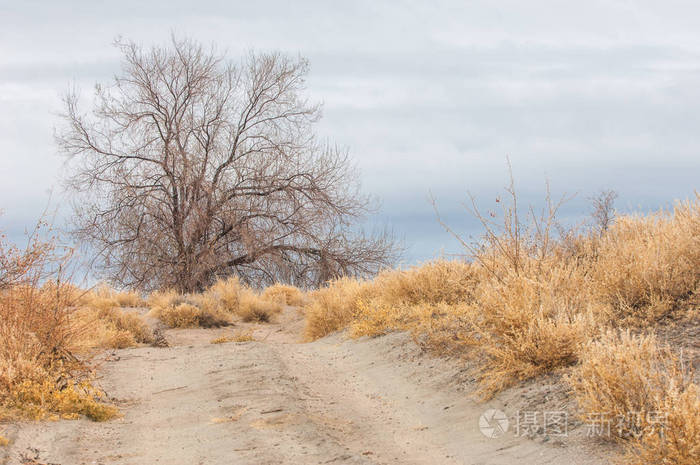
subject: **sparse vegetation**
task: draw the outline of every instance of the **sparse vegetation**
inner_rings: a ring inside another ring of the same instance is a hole
[[[255,341],[253,335],[252,330],[248,329],[249,330],[239,330],[232,334],[223,334],[217,337],[211,341],[211,344],[219,344],[231,342],[250,342]]]
[[[266,298],[254,290],[241,284],[236,277],[218,281],[203,293],[182,295],[174,291],[153,292],[148,299],[151,315],[160,319],[169,326],[181,328],[192,327],[217,327],[229,325],[236,316],[246,322],[269,322],[281,309],[281,304],[277,303],[276,299]],[[291,289],[297,289],[290,286],[285,292],[293,295]],[[275,296],[286,295],[275,292]]]
[[[83,292],[76,290],[80,295],[79,303],[83,306],[99,309],[110,309],[115,307],[130,308],[142,307],[145,303],[144,299],[136,291],[117,291],[102,282],[97,286],[88,292]]]
[[[17,417],[38,419],[57,415],[72,419],[82,414],[98,422],[117,415],[117,409],[102,402],[100,391],[91,384],[92,375],[88,363],[73,355],[85,334],[84,328],[76,322],[75,315],[81,293],[76,292],[76,288],[63,282],[61,271],[70,253],[58,249],[53,240],[41,240],[40,235],[45,225],[41,223],[30,237],[25,250],[7,246],[0,239],[0,351],[0,419]]]
[[[484,239],[479,245],[463,242],[474,258],[471,263],[436,261],[412,269],[383,272],[372,281],[336,280],[309,295],[306,335],[312,340],[347,326],[351,336],[374,336],[397,330],[411,331],[416,341],[437,353],[469,356],[478,363],[481,394],[487,398],[519,381],[564,368],[571,373],[570,381],[583,412],[668,411],[668,423],[674,425],[674,433],[663,440],[653,433],[625,440],[634,444],[627,457],[628,463],[655,463],[663,457],[680,464],[696,463],[700,438],[698,414],[698,388],[682,370],[674,352],[666,347],[659,347],[652,336],[632,336],[630,332],[652,332],[669,321],[697,317],[700,271],[700,195],[690,201],[678,202],[673,211],[640,216],[621,216],[586,234],[561,228],[555,219],[559,204],[548,199],[548,209],[538,217],[531,211],[527,222],[517,213],[517,199],[511,183],[511,203],[502,206],[500,226],[494,219],[500,216],[492,212],[482,216],[474,203],[474,212],[486,228]]]

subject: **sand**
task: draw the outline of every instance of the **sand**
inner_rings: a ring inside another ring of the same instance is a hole
[[[341,333],[310,343],[298,343],[303,323],[300,312],[287,308],[277,323],[261,325],[241,324],[231,329],[166,330],[171,348],[144,347],[111,351],[101,356],[99,383],[120,408],[124,416],[101,424],[85,420],[15,424],[7,431],[12,443],[5,451],[5,463],[78,464],[208,464],[554,464],[579,465],[608,463],[610,451],[586,437],[583,426],[575,427],[564,437],[541,430],[530,437],[516,435],[516,410],[524,406],[550,408],[560,400],[555,388],[549,395],[546,380],[519,386],[484,404],[473,397],[473,385],[461,361],[436,358],[422,352],[407,335],[398,333],[367,340],[350,340]],[[508,431],[500,435],[490,422],[480,429],[479,418],[489,409],[502,410],[510,420]],[[254,331],[256,342],[209,344],[216,335],[248,328]]]

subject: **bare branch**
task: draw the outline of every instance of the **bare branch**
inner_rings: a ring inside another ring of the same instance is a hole
[[[274,280],[292,281],[300,285],[312,285],[343,274],[366,276],[396,260],[399,247],[388,233],[369,236],[353,231],[352,225],[371,211],[371,200],[359,192],[358,177],[346,151],[316,142],[314,125],[320,117],[320,106],[308,102],[304,96],[308,62],[278,54],[250,54],[237,66],[193,41],[173,38],[169,46],[144,49],[132,42],[117,42],[124,58],[122,72],[109,87],[97,86],[91,113],[80,113],[76,94],[66,96],[65,129],[56,137],[60,147],[70,158],[72,173],[67,183],[75,191],[76,235],[97,253],[99,266],[117,284],[150,289],[169,285],[187,291],[203,288],[221,275],[236,274],[246,281],[259,285]]]

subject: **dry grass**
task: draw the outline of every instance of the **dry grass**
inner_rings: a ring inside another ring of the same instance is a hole
[[[700,277],[700,195],[693,201],[679,202],[672,212],[660,212],[646,217],[634,216],[620,218],[609,231],[588,247],[595,260],[590,267],[591,299],[601,304],[601,319],[619,325],[645,325],[686,310],[690,301],[698,296]]]
[[[233,342],[250,342],[255,341],[252,330],[240,330],[232,334],[222,334],[209,342],[212,344],[219,344]]]
[[[371,283],[347,278],[341,278],[331,282],[327,286],[314,291],[310,295],[309,301],[305,304],[306,319],[305,336],[307,340],[314,340],[343,328],[352,322],[363,299],[368,297],[372,288]]]
[[[569,230],[555,237],[557,204],[549,203],[549,208],[539,217],[532,216],[528,223],[517,217],[514,205],[504,206],[500,227],[476,213],[484,222],[486,234],[480,246],[465,245],[475,257],[472,263],[439,260],[411,269],[384,272],[369,283],[342,278],[311,294],[307,306],[307,339],[315,339],[348,326],[352,336],[374,336],[395,330],[410,330],[419,342],[440,353],[470,354],[480,362],[481,392],[486,398],[516,382],[577,363],[586,341],[610,327],[641,328],[663,323],[664,319],[681,318],[697,310],[700,262],[700,197],[692,201],[678,203],[673,212],[660,212],[652,215],[620,218],[604,233],[577,234]]]
[[[173,291],[155,292],[148,297],[148,304],[151,309],[150,314],[158,318],[169,326],[182,328],[189,327],[217,327],[231,324],[235,316],[246,322],[269,322],[282,308],[281,304],[264,298],[258,293],[248,287],[241,285],[237,278],[233,277],[226,280],[219,281],[204,292],[199,294],[180,295]]]
[[[261,295],[261,299],[282,305],[301,307],[305,301],[305,295],[301,290],[294,286],[277,283],[265,289]]]
[[[229,313],[235,313],[239,306],[240,297],[243,287],[238,278],[234,276],[223,280],[219,280],[207,290],[204,294],[210,302],[210,305],[217,306]]]
[[[377,336],[393,330],[411,331],[416,341],[439,354],[470,356],[478,365],[481,394],[487,398],[519,381],[557,370],[566,370],[583,415],[606,413],[615,417],[637,412],[641,420],[611,433],[630,447],[623,460],[630,464],[665,463],[682,465],[700,463],[700,392],[670,347],[659,347],[653,336],[632,336],[629,331],[653,330],[668,321],[697,316],[700,279],[700,196],[691,201],[679,202],[673,211],[641,216],[621,217],[604,232],[592,231],[582,235],[569,230],[555,237],[557,204],[550,203],[545,213],[524,223],[513,203],[502,210],[500,226],[490,220],[497,214],[477,215],[484,223],[486,234],[480,246],[464,243],[474,258],[472,263],[435,261],[416,268],[384,272],[369,283],[342,278],[313,293],[307,306],[307,337],[312,340],[348,326],[351,336]],[[650,421],[655,414],[667,415],[663,437]]]
[[[222,312],[197,305],[184,299],[175,299],[172,303],[164,307],[153,307],[150,313],[153,316],[158,318],[170,327],[177,328],[184,328],[201,327],[208,328],[226,326],[232,323],[229,315]]]
[[[36,230],[26,249],[22,250],[0,243],[0,418],[43,418],[53,416],[72,418],[83,415],[98,421],[105,420],[117,414],[117,409],[100,401],[101,394],[91,383],[91,372],[86,362],[72,355],[85,332],[74,317],[78,303],[76,288],[63,282],[62,276],[54,270],[62,270],[66,255],[57,251],[52,241],[41,241]]]
[[[243,290],[240,296],[239,305],[235,312],[244,322],[269,322],[283,309],[279,303],[263,300],[258,294],[248,290]]]
[[[117,291],[103,283],[87,292],[83,292],[79,298],[79,305],[100,309],[106,309],[115,307],[130,308],[143,307],[145,303],[144,299],[136,291]]]
[[[139,315],[125,311],[118,307],[101,307],[82,306],[74,310],[71,316],[72,324],[76,327],[90,329],[82,332],[74,344],[74,349],[80,353],[84,353],[94,348],[109,348],[120,349],[153,342],[153,334],[151,330]]]
[[[700,392],[687,368],[669,347],[659,345],[655,337],[650,335],[633,335],[628,331],[607,333],[598,341],[587,344],[581,355],[581,362],[567,379],[578,401],[584,421],[591,418],[609,422],[609,438],[630,443],[624,462],[632,464],[669,463],[685,465],[700,463]]]
[[[310,294],[307,310],[306,338],[315,339],[347,327],[351,336],[377,336],[393,330],[411,331],[416,341],[437,353],[471,357],[478,364],[479,392],[487,398],[517,382],[557,370],[571,371],[570,381],[584,413],[606,412],[618,415],[629,412],[667,412],[669,426],[665,439],[654,433],[631,439],[633,445],[625,459],[628,463],[699,463],[700,426],[698,389],[668,347],[659,347],[652,336],[631,336],[629,331],[653,330],[669,321],[697,317],[700,285],[700,197],[676,204],[675,209],[644,216],[622,216],[605,230],[592,230],[584,234],[560,228],[555,218],[559,204],[548,199],[548,208],[538,217],[531,211],[527,221],[518,215],[516,194],[510,186],[511,204],[501,202],[502,212],[482,215],[474,204],[473,213],[481,220],[486,232],[480,244],[462,242],[474,259],[471,263],[436,261],[411,269],[384,272],[370,282],[342,278]],[[629,430],[619,436],[629,443]]]

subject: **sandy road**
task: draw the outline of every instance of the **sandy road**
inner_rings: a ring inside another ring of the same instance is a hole
[[[402,335],[392,335],[368,341],[347,341],[338,335],[308,344],[297,344],[290,333],[274,327],[259,328],[255,335],[266,341],[245,343],[209,344],[215,330],[190,330],[168,333],[178,345],[168,348],[138,348],[115,351],[103,361],[101,386],[116,400],[124,414],[122,418],[101,424],[85,420],[22,424],[15,428],[13,445],[7,450],[7,464],[21,463],[20,454],[38,458],[36,463],[77,464],[357,464],[568,464],[607,463],[574,444],[542,443],[508,434],[494,440],[483,436],[477,425],[478,416],[491,405],[478,404],[453,386],[457,368],[446,362],[417,354],[417,349]]]

